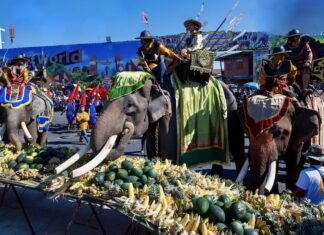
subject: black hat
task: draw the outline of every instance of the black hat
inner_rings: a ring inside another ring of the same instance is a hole
[[[301,36],[301,34],[299,30],[297,29],[292,29],[291,32],[290,30],[286,36],[288,38],[297,36]]]
[[[189,24],[193,24],[196,28],[198,31],[202,26],[202,24],[197,20],[193,19],[189,19],[184,22],[184,26],[187,28]]]
[[[18,55],[8,62],[8,66],[11,66],[21,62],[24,63],[25,63],[30,60],[26,57],[25,56],[24,54],[20,54]]]
[[[136,39],[153,39],[154,38],[149,31],[145,30],[141,32],[140,36],[135,38]]]
[[[272,56],[280,54],[284,54],[289,53],[292,51],[290,50],[285,50],[284,46],[277,46],[273,49],[272,54],[269,55]]]

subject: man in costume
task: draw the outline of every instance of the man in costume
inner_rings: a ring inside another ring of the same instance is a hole
[[[161,57],[163,55],[170,58],[174,60],[179,60],[179,57],[172,51],[166,47],[162,44],[156,41],[151,35],[149,31],[145,30],[141,32],[140,36],[136,38],[141,40],[142,46],[139,48],[137,53],[139,57],[139,64],[148,72],[152,73],[155,77],[158,83],[161,84],[163,83],[163,77],[166,71],[166,67]]]
[[[18,55],[10,61],[9,60],[8,67],[3,67],[3,73],[2,75],[5,82],[5,86],[10,87],[13,85],[18,86],[24,86],[28,81],[28,70],[26,62],[29,60],[23,55]]]
[[[300,97],[304,97],[310,94],[312,92],[306,88],[308,88],[311,72],[311,67],[313,56],[311,48],[306,40],[301,40],[301,34],[298,29],[294,29],[290,31],[286,34],[287,42],[284,46],[286,50],[292,51],[288,55],[288,57],[297,68],[296,84],[293,86]]]
[[[204,48],[203,47],[203,45],[202,40],[203,40],[201,32],[198,30],[201,29],[202,25],[199,21],[193,19],[189,19],[184,22],[184,25],[187,31],[188,33],[189,31],[189,36],[186,40],[186,48],[183,48],[181,51],[181,56],[184,58],[188,58],[190,53],[196,50]]]
[[[284,59],[286,54],[289,53],[283,46],[278,46],[273,49],[273,53],[271,55],[270,60],[264,60],[262,64],[260,69],[259,76],[260,89],[261,93],[267,96],[271,96],[277,94],[281,94],[289,96],[294,97],[293,90],[292,92],[291,85],[293,84],[295,77],[297,73],[297,68],[293,65],[291,61]]]

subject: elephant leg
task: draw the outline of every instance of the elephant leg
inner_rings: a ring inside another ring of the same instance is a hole
[[[171,124],[169,127],[170,122],[169,121],[170,117],[164,116],[159,122],[159,129],[158,127],[159,133],[159,154],[162,158],[163,160],[168,159],[172,161],[172,163],[176,164],[176,155],[175,151],[177,148],[176,128]]]
[[[245,148],[245,140],[244,129],[241,121],[239,117],[239,113],[236,111],[230,111],[228,115],[228,133],[229,151],[234,159],[237,173],[239,173],[246,159],[244,150]]]
[[[39,144],[38,143],[38,139],[39,135],[38,134],[36,125],[36,121],[33,120],[33,121],[28,124],[28,126],[27,126],[30,133],[33,138],[31,141],[28,141],[26,137],[25,138],[25,142],[27,142],[33,145]]]
[[[158,126],[159,125],[158,122],[157,122],[150,124],[150,125],[147,131],[146,143],[147,153],[148,158],[151,160],[153,157],[158,156],[158,138],[157,134]]]
[[[14,145],[17,150],[17,151],[21,151],[22,147],[21,141],[19,140],[19,136],[17,134],[17,130],[12,132],[11,131],[8,135],[8,138],[10,142]]]
[[[38,134],[37,144],[39,144],[41,146],[46,146],[47,144],[47,132],[43,132]]]

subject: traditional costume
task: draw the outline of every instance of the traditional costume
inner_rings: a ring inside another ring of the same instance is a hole
[[[8,63],[8,67],[4,67],[3,69],[3,73],[2,75],[5,81],[5,85],[10,87],[12,85],[18,86],[25,85],[28,81],[28,69],[26,63],[28,59],[22,55],[18,55]]]
[[[264,60],[261,66],[259,74],[259,78],[260,88],[261,92],[265,93],[267,90],[271,95],[278,94],[283,94],[289,96],[293,96],[292,91],[289,85],[293,84],[295,77],[297,73],[297,68],[293,65],[291,61],[285,60],[279,61],[278,65],[275,65],[272,58],[275,56],[288,53],[283,46],[278,46],[273,49],[273,53],[270,55],[273,57],[269,60]]]
[[[296,81],[302,88],[303,89],[307,89],[310,77],[311,71],[311,67],[313,56],[312,50],[311,49],[307,41],[303,40],[300,40],[301,34],[298,29],[292,29],[286,36],[288,39],[287,43],[284,46],[286,50],[290,50],[291,52],[289,53],[287,58],[291,60],[293,64],[297,67],[297,74]],[[293,45],[292,41],[295,37],[299,38],[300,41],[299,41],[298,45]]]
[[[159,84],[163,83],[163,77],[166,71],[166,67],[163,60],[161,60],[161,55],[163,55],[172,59],[178,59],[178,56],[172,51],[166,47],[162,44],[154,40],[154,37],[152,37],[149,31],[145,30],[141,32],[140,36],[135,39],[141,39],[143,46],[139,48],[137,54],[138,54],[140,59],[140,63],[143,67],[154,75],[157,80]],[[150,43],[148,47],[144,46],[145,41],[148,41]]]

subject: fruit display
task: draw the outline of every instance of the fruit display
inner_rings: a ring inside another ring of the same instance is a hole
[[[272,194],[266,197],[246,191],[243,187],[228,180],[224,180],[216,176],[206,176],[189,169],[184,165],[180,166],[172,165],[170,161],[166,160],[162,162],[158,160],[150,161],[140,158],[131,158],[121,157],[113,162],[108,163],[85,175],[75,180],[69,188],[70,192],[78,195],[87,194],[102,198],[119,207],[131,217],[137,216],[157,226],[162,234],[236,234],[240,235],[269,234],[292,234],[299,229],[305,229],[310,224],[314,227],[324,225],[324,204],[318,207],[307,204],[302,205],[295,203],[289,195],[276,195]]]
[[[36,179],[40,177],[44,174],[49,174],[58,164],[72,155],[76,152],[76,149],[71,149],[64,147],[59,147],[55,148],[51,147],[43,148],[30,145],[25,145],[22,151],[18,153],[14,151],[13,146],[9,145],[2,145],[1,147],[2,151],[1,152],[4,156],[0,160],[0,172],[5,175],[11,176],[15,179]]]

